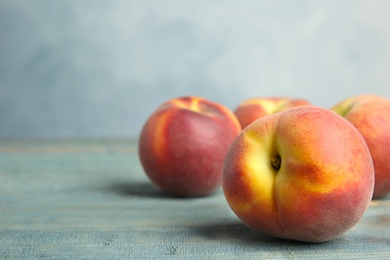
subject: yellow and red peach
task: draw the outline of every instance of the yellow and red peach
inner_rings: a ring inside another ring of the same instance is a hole
[[[253,98],[245,100],[241,103],[237,107],[234,112],[241,125],[242,128],[244,128],[255,120],[265,116],[286,110],[293,107],[305,105],[311,105],[311,103],[304,99],[298,99],[283,97],[266,97],[262,98],[260,97],[258,98]]]
[[[381,198],[390,193],[390,100],[380,96],[365,94],[345,99],[330,109],[344,117],[349,121],[357,128],[364,138],[368,146],[372,156],[375,172],[375,182],[373,199]]]
[[[373,194],[374,172],[372,160],[367,146],[362,136],[354,126],[342,117],[327,109],[311,106],[300,106],[258,119],[241,131],[229,150],[224,163],[222,184],[225,197],[232,210],[247,226],[275,237],[310,242],[328,241],[337,238],[357,223],[369,205]]]
[[[224,159],[231,144],[242,128],[232,111],[220,104],[200,97],[189,96],[169,100],[157,108],[147,120],[141,132],[139,140],[139,157],[145,172],[152,182],[163,190],[173,195],[180,196],[203,196],[211,193],[221,186],[222,168]]]

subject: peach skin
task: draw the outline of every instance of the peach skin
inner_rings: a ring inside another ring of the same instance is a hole
[[[240,131],[241,127],[235,116],[229,109],[222,105],[200,97],[189,96],[169,100],[157,108],[147,120],[141,132],[139,140],[139,157],[146,174],[154,184],[166,192],[178,196],[203,196],[211,193],[221,186],[222,170],[223,161],[231,144]]]
[[[234,112],[241,125],[242,128],[244,128],[255,120],[268,115],[283,111],[289,108],[298,106],[307,105],[312,105],[309,101],[302,99],[296,99],[284,97],[268,97],[262,98],[254,98],[248,99],[244,101],[238,105]]]
[[[332,110],[344,117],[354,125],[360,132],[364,138],[368,146],[372,156],[375,172],[375,182],[373,199],[378,199],[390,194],[390,100],[379,96],[366,94],[363,95],[352,97],[340,102],[331,109]]]
[[[280,238],[310,242],[320,242],[332,240],[340,236],[357,223],[366,210],[372,198],[374,183],[374,174],[373,163],[367,146],[363,138],[354,126],[342,117],[327,109],[311,106],[300,106],[258,119],[242,130],[231,146],[224,163],[222,184],[225,197],[232,210],[245,224],[255,230]]]

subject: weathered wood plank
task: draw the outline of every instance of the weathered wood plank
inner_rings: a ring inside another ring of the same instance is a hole
[[[358,224],[343,236],[332,242],[317,244],[301,243],[276,239],[252,231],[242,224],[230,210],[220,190],[210,197],[185,199],[170,197],[160,191],[151,184],[144,174],[138,160],[135,141],[124,140],[62,141],[0,141],[0,258],[24,259],[29,258],[61,258],[68,259],[91,258],[172,258],[185,259],[236,258],[325,259],[356,258],[385,259],[390,257],[390,202],[388,198],[372,202],[369,209]]]

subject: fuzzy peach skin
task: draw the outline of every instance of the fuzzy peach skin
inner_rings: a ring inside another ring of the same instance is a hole
[[[390,100],[383,97],[366,94],[349,98],[336,105],[330,109],[344,117],[354,125],[360,132],[364,138],[368,146],[372,156],[375,170],[375,182],[373,199],[381,198],[390,193]]]
[[[242,128],[244,128],[255,120],[268,115],[283,111],[289,108],[298,106],[307,105],[311,105],[311,103],[304,99],[298,99],[283,97],[266,97],[262,98],[261,97],[257,98],[253,98],[245,100],[241,103],[237,107],[234,112],[241,125]]]
[[[163,190],[177,196],[203,196],[211,193],[221,186],[222,168],[224,159],[231,144],[242,128],[234,115],[229,109],[222,105],[200,97],[189,96],[170,100],[158,107],[147,120],[141,132],[139,140],[139,158],[146,173],[152,182]]]
[[[256,120],[241,132],[232,145],[225,159],[223,171],[223,189],[227,202],[238,217],[249,227],[276,237],[309,242],[321,242],[335,239],[356,224],[367,208],[371,200],[374,183],[374,172],[372,160],[367,146],[362,136],[352,124],[332,111],[314,106],[300,106]]]

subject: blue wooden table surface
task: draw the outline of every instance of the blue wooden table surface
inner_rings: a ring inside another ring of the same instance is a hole
[[[254,232],[241,223],[228,207],[221,190],[209,197],[185,199],[167,196],[152,185],[143,172],[138,159],[136,142],[131,140],[90,140],[12,141],[2,140],[0,144],[0,258],[21,259],[35,258],[76,259],[141,259],[145,258],[170,259],[249,259],[253,258],[268,259],[390,259],[390,198],[372,201],[368,210],[358,224],[337,240],[318,244],[302,243],[277,239]]]

